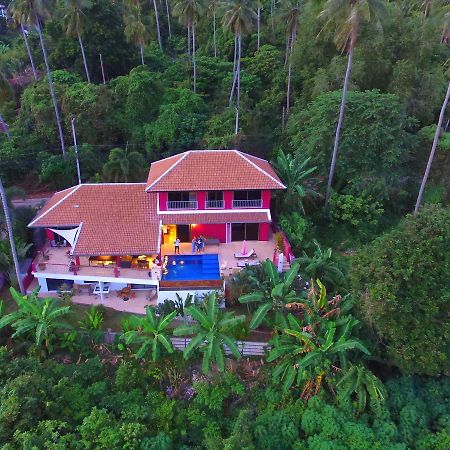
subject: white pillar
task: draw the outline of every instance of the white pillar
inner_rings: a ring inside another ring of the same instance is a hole
[[[102,303],[104,299],[103,292],[103,282],[101,281],[99,281],[100,293],[100,300]]]

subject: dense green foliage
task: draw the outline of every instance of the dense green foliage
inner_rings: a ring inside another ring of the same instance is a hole
[[[358,254],[353,264],[352,275],[353,288],[362,316],[368,324],[382,340],[389,358],[405,372],[434,375],[450,373],[450,332],[448,283],[450,278],[450,210],[437,206],[428,206],[416,218],[409,216],[401,222],[399,226],[379,238]]]

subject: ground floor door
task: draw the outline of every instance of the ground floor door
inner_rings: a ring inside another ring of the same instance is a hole
[[[191,241],[190,234],[190,225],[177,225],[176,227],[176,231],[177,235],[181,242],[189,242]]]
[[[255,240],[259,239],[259,223],[233,223],[231,226],[231,241]]]

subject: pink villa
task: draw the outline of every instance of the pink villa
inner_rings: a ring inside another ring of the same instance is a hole
[[[89,287],[91,292],[103,300],[104,294],[129,287],[134,290],[152,291],[160,302],[181,290],[195,292],[222,287],[225,271],[272,256],[275,246],[272,237],[270,204],[273,191],[285,188],[268,161],[234,150],[196,150],[183,153],[152,163],[146,183],[119,183],[81,184],[56,193],[28,226],[46,229],[48,244],[33,262],[33,273],[43,292],[55,291],[63,284]],[[192,240],[202,236],[205,245],[199,256]],[[243,241],[246,241],[250,259],[243,259],[235,254],[241,252]],[[180,238],[180,256],[174,256],[174,240]]]

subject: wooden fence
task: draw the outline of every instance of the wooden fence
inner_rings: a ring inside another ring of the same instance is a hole
[[[245,341],[241,341],[237,340],[239,341],[235,341],[238,348],[240,352],[243,357],[252,356],[263,356],[270,350],[270,346],[267,342]],[[170,338],[175,349],[182,351],[184,350],[191,340],[191,338],[177,337],[172,337]],[[110,331],[104,332],[104,343],[108,344],[112,344],[120,333]],[[225,346],[225,352],[227,355],[231,355],[231,351]]]

